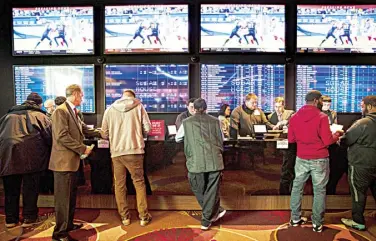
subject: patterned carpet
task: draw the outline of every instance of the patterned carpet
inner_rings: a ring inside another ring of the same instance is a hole
[[[244,241],[255,240],[264,241],[299,241],[314,240],[327,241],[331,240],[348,241],[357,240],[361,241],[376,240],[376,211],[367,211],[366,216],[368,230],[363,232],[345,228],[340,222],[340,217],[351,217],[351,211],[337,212],[328,212],[325,217],[326,223],[323,233],[314,233],[310,223],[300,227],[288,227],[289,211],[230,211],[219,221],[213,225],[209,231],[200,231],[200,221],[201,213],[196,211],[152,211],[153,221],[147,227],[141,227],[138,222],[136,212],[132,210],[132,222],[130,226],[121,226],[120,219],[115,210],[79,209],[75,215],[75,221],[85,225],[81,230],[70,232],[71,237],[79,240],[96,241],[96,240],[121,241],[125,240],[138,241]],[[46,241],[51,239],[54,223],[54,214],[52,208],[42,208],[39,213],[46,218],[45,222],[33,228],[23,228],[19,226],[7,230],[4,225],[5,219],[4,210],[0,208],[0,240],[15,240]],[[303,216],[310,216],[311,212],[304,212]]]

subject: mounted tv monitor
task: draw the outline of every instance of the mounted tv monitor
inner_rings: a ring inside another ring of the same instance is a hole
[[[201,4],[201,41],[200,52],[285,52],[285,9],[284,5],[266,5],[244,4]]]
[[[178,52],[187,53],[189,44],[188,29],[188,4],[183,5],[137,5],[115,6],[105,6],[105,54],[138,53],[159,53]]]
[[[105,77],[106,109],[117,100],[121,98],[124,90],[131,89],[135,91],[136,97],[141,100],[147,112],[172,113],[182,112],[186,110],[186,102],[189,98],[189,85],[188,65],[170,64],[157,65],[149,64],[144,64],[122,65],[115,64],[111,65],[105,65]]]
[[[296,108],[297,110],[305,104],[305,96],[308,91],[313,89],[318,90],[324,95],[331,97],[331,109],[343,113],[352,113],[361,112],[360,104],[362,99],[363,98],[369,95],[376,95],[376,65],[297,65],[296,92]]]
[[[231,110],[244,103],[244,97],[249,93],[255,93],[258,97],[258,107],[262,109],[265,112],[270,112],[274,111],[274,99],[277,97],[284,97],[285,91],[285,65],[275,65],[269,64],[265,65],[237,64],[201,64],[201,97],[207,101],[207,106],[208,112],[214,113],[219,111],[221,105],[226,104],[230,105]]]
[[[54,99],[58,96],[65,96],[65,91],[66,87],[72,84],[77,84],[81,86],[84,93],[83,101],[80,107],[77,107],[84,113],[95,113],[95,84],[94,65],[58,65],[54,66],[24,65],[22,66],[14,66],[14,81],[16,104],[21,104],[26,100],[28,95],[32,92],[37,92],[42,97],[44,102],[48,99]]]
[[[308,53],[376,53],[376,5],[298,5],[297,10],[297,52]]]
[[[93,22],[93,7],[30,7],[28,8],[13,8],[13,55],[17,56],[28,55],[91,55],[94,53]]]

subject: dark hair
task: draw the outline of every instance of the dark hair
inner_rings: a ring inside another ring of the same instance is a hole
[[[38,105],[39,105],[43,103],[43,99],[42,98],[38,93],[34,92],[30,93],[27,97],[28,102],[29,101],[33,101],[34,102]]]
[[[327,96],[322,96],[323,100],[323,102],[331,102],[331,97]]]
[[[201,98],[199,98],[195,100],[194,103],[194,108],[196,111],[197,112],[201,113],[205,111],[206,111],[207,107],[207,105],[205,100]]]
[[[190,103],[194,103],[197,98],[189,98],[191,99],[187,100],[186,104],[188,107]]]
[[[229,105],[227,104],[223,104],[220,108],[219,113],[218,111],[218,115],[220,115],[225,116],[225,112],[228,106],[229,108]]]
[[[371,95],[364,97],[362,100],[365,106],[370,105],[373,107],[376,107],[376,96],[374,95]]]
[[[62,104],[66,101],[66,97],[62,96],[57,96],[59,97],[56,97],[54,101],[57,106],[58,106]]]
[[[319,100],[322,96],[322,95],[320,91],[316,90],[312,90],[308,92],[305,97],[306,102],[310,102],[316,100],[314,99]]]

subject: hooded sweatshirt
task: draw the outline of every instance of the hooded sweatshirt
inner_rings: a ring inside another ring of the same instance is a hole
[[[149,132],[151,128],[149,117],[140,100],[133,98],[121,98],[113,103],[105,112],[102,123],[103,138],[110,140],[110,149],[112,158],[124,155],[140,154],[144,154],[144,142],[143,135]]]
[[[318,159],[327,158],[329,155],[328,146],[338,141],[340,135],[332,134],[331,132],[328,120],[328,116],[320,111],[317,107],[309,105],[305,105],[290,119],[288,131],[288,139],[289,143],[297,143],[297,156],[302,159]]]

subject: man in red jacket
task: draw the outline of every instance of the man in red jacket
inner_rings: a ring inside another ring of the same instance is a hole
[[[301,108],[290,120],[288,132],[288,139],[289,143],[297,143],[297,155],[295,167],[295,177],[292,188],[290,205],[292,210],[290,223],[291,227],[306,223],[308,218],[301,216],[301,205],[304,187],[306,181],[311,175],[313,186],[314,194],[312,222],[313,222],[313,231],[317,232],[321,232],[323,228],[324,215],[325,211],[326,186],[329,178],[329,159],[328,146],[338,141],[343,132],[339,131],[332,135],[330,128],[327,115],[321,112],[321,108],[323,103],[322,94],[316,90],[312,90],[306,94],[306,105]]]

